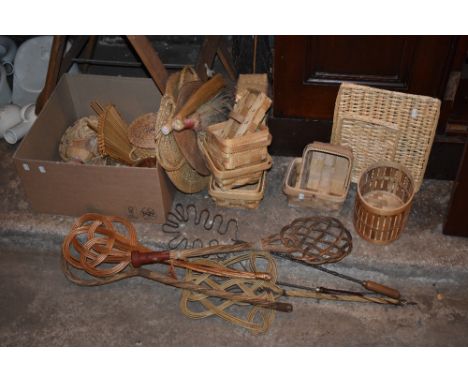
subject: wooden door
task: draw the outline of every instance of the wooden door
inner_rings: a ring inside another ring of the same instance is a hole
[[[332,120],[335,101],[340,82],[349,81],[399,91],[442,98],[448,70],[448,59],[453,49],[454,38],[449,36],[281,36],[275,38],[274,95],[274,117],[301,118],[319,120]]]
[[[443,233],[449,235],[468,236],[468,142],[466,143],[456,180],[453,187],[448,213],[444,224]]]

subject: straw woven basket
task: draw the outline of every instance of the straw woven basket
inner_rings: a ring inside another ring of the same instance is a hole
[[[139,148],[146,149],[150,149],[154,151],[155,147],[155,134],[154,127],[156,123],[157,119],[157,113],[147,113],[138,117],[129,125],[128,132],[128,137],[131,143],[135,146]]]
[[[386,244],[399,238],[406,224],[411,207],[415,191],[415,186],[413,178],[403,166],[393,162],[380,162],[371,166],[362,173],[357,186],[357,193],[355,201],[353,220],[356,231],[361,237],[368,241],[379,244]]]
[[[193,193],[198,192],[206,188],[209,182],[209,176],[204,176],[198,173],[187,161],[178,145],[173,132],[166,135],[161,132],[161,129],[169,123],[173,119],[178,105],[179,91],[186,82],[191,82],[197,79],[195,73],[187,67],[181,71],[171,75],[168,80],[166,87],[166,92],[162,98],[160,108],[156,120],[155,128],[156,144],[156,155],[159,162],[166,172],[173,184],[181,191],[187,193]]]
[[[68,127],[62,136],[59,147],[59,152],[60,156],[65,162],[69,161],[73,161],[81,163],[101,164],[105,164],[106,160],[100,156],[98,148],[98,140],[96,132],[89,126],[92,125],[97,129],[98,123],[98,117],[94,116],[79,118],[72,126]]]
[[[344,145],[351,147],[356,158],[356,169],[353,173],[352,181],[357,182],[360,171],[379,160],[392,160],[404,166],[411,174],[414,180],[415,190],[419,190],[427,164],[437,125],[440,109],[440,100],[431,97],[408,94],[349,83],[343,83],[339,90],[335,106],[331,143]],[[380,144],[383,150],[378,150]]]

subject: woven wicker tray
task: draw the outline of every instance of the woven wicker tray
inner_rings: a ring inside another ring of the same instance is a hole
[[[406,168],[414,178],[416,191],[418,190],[422,182],[434,137],[440,112],[440,100],[431,97],[408,94],[349,83],[343,83],[340,87],[335,106],[331,143],[344,144],[341,139],[342,135],[339,132],[342,119],[351,113],[360,118],[371,118],[373,122],[378,121],[382,125],[391,124],[397,127],[400,132],[397,142],[393,160]],[[351,129],[350,134],[354,135],[351,146],[356,157],[360,149],[354,145],[366,139],[364,135],[368,133],[368,129],[362,129],[362,124],[356,124],[357,130]],[[379,128],[379,133],[388,134],[388,130]],[[357,181],[355,175],[352,181]],[[372,162],[377,158],[371,157]],[[361,162],[360,166],[366,167]]]
[[[256,184],[247,185],[231,189],[224,189],[217,184],[214,177],[211,179],[208,190],[209,194],[214,200],[218,206],[234,208],[242,208],[253,209],[258,208],[259,205],[264,196],[266,180],[266,172],[264,171],[261,176],[260,180]]]
[[[206,141],[208,146],[214,146],[221,152],[228,154],[237,153],[251,150],[255,150],[259,148],[268,146],[271,142],[272,138],[269,132],[268,127],[264,124],[261,125],[256,132],[247,134],[236,138],[225,138],[223,129],[226,122],[222,122],[211,126],[207,129]]]
[[[339,142],[340,145],[346,146],[352,148],[353,154],[353,167],[351,177],[351,181],[357,183],[360,175],[370,164],[383,160],[393,160],[395,156],[398,143],[399,142],[400,132],[397,125],[369,117],[363,117],[353,113],[342,113],[338,119],[334,137],[332,143]]]
[[[271,136],[268,132],[266,125],[262,125],[259,131],[260,134],[255,133],[240,137],[231,139],[223,139],[222,134],[225,121],[216,125],[211,126],[208,130],[207,141],[206,147],[210,154],[212,159],[218,167],[228,170],[265,161],[268,155],[268,151],[267,147],[271,142]],[[251,147],[247,149],[239,149],[239,148]]]
[[[245,166],[230,170],[225,170],[216,166],[211,156],[206,148],[206,142],[204,138],[199,139],[200,148],[206,160],[207,165],[211,172],[213,177],[216,179],[217,184],[224,188],[231,188],[248,184],[257,183],[265,170],[271,169],[272,159],[268,154],[266,161],[251,165]]]

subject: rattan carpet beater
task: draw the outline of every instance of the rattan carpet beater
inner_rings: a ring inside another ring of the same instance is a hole
[[[102,285],[137,276],[142,277],[179,288],[191,290],[205,295],[238,302],[243,302],[276,310],[291,311],[291,304],[267,301],[264,297],[254,297],[243,294],[237,294],[204,287],[191,282],[178,279],[175,273],[175,268],[181,268],[212,275],[227,277],[259,279],[269,280],[271,276],[263,272],[249,272],[230,269],[221,264],[207,265],[193,263],[182,260],[163,261],[162,263],[168,265],[168,269],[165,273],[140,267],[147,262],[145,251],[150,250],[138,243],[135,229],[127,220],[113,216],[105,216],[97,214],[85,214],[77,220],[63,242],[62,249],[62,269],[66,277],[71,281],[82,286],[91,286]],[[85,271],[80,273],[75,271]]]
[[[192,248],[177,250],[152,251],[138,243],[135,229],[129,221],[120,217],[99,215],[90,213],[84,215],[78,219],[65,239],[62,247],[64,259],[75,268],[83,270],[95,277],[111,277],[116,276],[130,265],[137,268],[143,265],[165,262],[175,266],[188,267],[186,260],[192,257],[208,256],[213,254],[228,253],[252,250],[260,250],[290,254],[314,264],[320,264],[338,261],[351,251],[351,237],[348,230],[340,230],[329,238],[325,236],[321,228],[316,228],[317,217],[297,219],[283,228],[279,234],[271,235],[254,243],[242,242],[235,244],[222,244],[199,248]],[[331,220],[340,228],[341,223],[335,219]],[[123,232],[129,235],[124,237]]]
[[[190,299],[199,299],[201,295],[226,302],[227,306],[243,303],[267,309],[288,312],[292,310],[291,304],[275,300],[281,296],[298,296],[341,301],[370,302],[382,304],[400,304],[399,300],[386,297],[365,296],[359,293],[351,293],[344,291],[333,291],[321,289],[305,293],[300,291],[285,291],[274,284],[275,274],[271,269],[276,266],[268,253],[262,256],[274,265],[260,273],[255,266],[245,269],[236,269],[233,265],[240,262],[238,256],[226,261],[202,259],[198,261],[186,261],[180,255],[184,253],[198,256],[251,249],[257,245],[246,243],[176,251],[147,252],[150,250],[138,243],[134,227],[123,218],[102,216],[97,214],[87,214],[78,219],[65,239],[62,248],[63,255],[62,267],[67,278],[76,284],[86,286],[101,285],[132,277],[138,276],[193,292]],[[220,277],[228,283],[216,288],[205,282],[206,277]],[[150,270],[140,266],[156,262],[164,264],[168,269],[164,272]],[[188,277],[184,280],[177,278],[174,268],[182,268],[187,270]],[[268,240],[264,239],[261,245],[264,249],[269,245],[277,251],[282,245],[268,244]],[[281,231],[288,234],[289,240],[293,239],[289,228],[294,227],[294,223],[286,227]],[[213,312],[224,318],[232,316],[220,313],[220,308],[213,307]],[[292,248],[283,247],[286,252]],[[196,274],[195,280],[190,278]]]
[[[309,298],[317,300],[341,301],[395,305],[403,305],[406,301],[385,297],[379,297],[374,294],[365,294],[351,291],[331,289],[323,287],[308,287],[286,283],[277,279],[277,268],[276,263],[268,252],[254,251],[226,257],[224,260],[202,259],[195,260],[195,263],[207,266],[222,265],[230,268],[257,273],[266,273],[270,274],[270,280],[260,280],[236,278],[221,278],[211,275],[190,270],[186,272],[185,280],[215,290],[239,293],[252,297],[259,296],[273,302],[282,297],[303,298]],[[222,300],[204,295],[195,291],[186,289],[182,293],[179,305],[182,313],[191,319],[201,319],[213,316],[217,316],[231,323],[249,330],[255,334],[264,333],[270,328],[275,316],[275,311],[258,305],[247,306],[248,304],[227,300]]]

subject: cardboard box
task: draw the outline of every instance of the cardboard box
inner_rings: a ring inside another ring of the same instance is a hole
[[[153,168],[142,168],[118,166],[82,165],[62,162],[58,151],[60,139],[66,128],[82,117],[95,114],[88,104],[94,99],[102,104],[113,103],[128,123],[141,114],[158,110],[160,103],[161,95],[151,79],[87,75],[67,75],[62,77],[55,90],[26,137],[22,141],[14,156],[15,165],[28,199],[33,209],[38,212],[78,216],[88,212],[95,212],[108,215],[114,215],[156,223],[163,223],[171,207],[175,190],[161,167]]]

